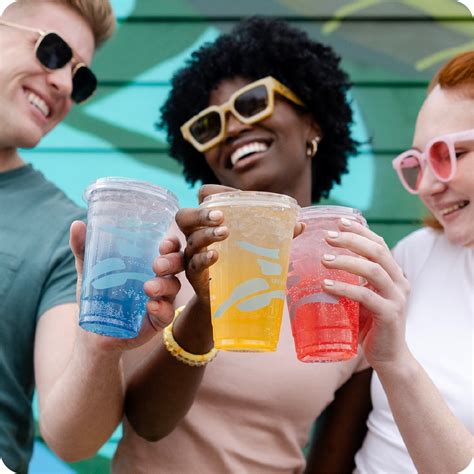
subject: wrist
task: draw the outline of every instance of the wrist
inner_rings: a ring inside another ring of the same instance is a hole
[[[179,344],[175,339],[173,333],[173,327],[180,315],[186,306],[181,306],[175,311],[175,315],[172,323],[167,326],[163,331],[163,341],[166,348],[172,356],[181,362],[187,365],[197,367],[203,367],[213,360],[216,356],[218,351],[213,347],[205,353],[199,354],[189,352],[179,345]]]
[[[380,379],[384,378],[388,378],[400,380],[410,380],[417,376],[419,364],[416,360],[406,344],[405,344],[404,348],[398,353],[396,358],[386,361],[379,361],[371,365],[378,375]]]
[[[191,353],[200,354],[206,353],[212,349],[214,345],[213,340],[213,335],[210,310],[209,304],[202,301],[195,295],[186,305],[179,317],[174,323],[173,331],[173,335],[176,341],[182,348]]]
[[[79,327],[77,335],[74,352],[84,361],[88,361],[94,363],[103,364],[109,362],[113,363],[120,361],[123,352],[121,348],[117,346],[116,341],[112,338],[111,338],[86,331]]]

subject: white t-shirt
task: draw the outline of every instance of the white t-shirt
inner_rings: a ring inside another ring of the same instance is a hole
[[[457,418],[474,434],[473,350],[474,334],[473,328],[474,314],[474,249],[451,245],[443,234],[430,229],[420,229],[401,241],[394,249],[394,255],[412,286],[407,309],[406,338],[411,351],[424,368]],[[380,473],[417,473],[391,414],[388,402],[378,377],[374,372],[371,388],[373,408],[368,420],[368,433],[361,449],[356,456],[357,472],[363,474]]]

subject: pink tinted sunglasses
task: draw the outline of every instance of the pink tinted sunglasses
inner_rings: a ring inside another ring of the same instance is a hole
[[[474,128],[469,130],[436,137],[427,144],[423,153],[416,149],[411,149],[397,156],[392,162],[393,167],[397,172],[401,182],[408,192],[414,194],[418,193],[420,185],[426,165],[430,168],[434,175],[439,181],[446,182],[450,181],[454,176],[456,172],[457,162],[457,156],[465,149],[458,149],[470,145],[474,145]]]

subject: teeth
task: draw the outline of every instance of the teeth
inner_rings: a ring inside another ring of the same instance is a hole
[[[50,110],[47,104],[39,97],[35,94],[31,92],[29,92],[27,96],[28,101],[33,105],[39,110],[40,110],[45,117],[49,117]]]
[[[462,202],[461,202],[449,207],[450,208],[441,209],[440,212],[443,216],[462,208],[466,206],[470,202],[468,201],[464,201]]]
[[[254,142],[243,146],[237,149],[231,156],[231,161],[232,165],[236,164],[238,160],[249,154],[254,153],[266,151],[268,147],[265,143],[259,142]]]

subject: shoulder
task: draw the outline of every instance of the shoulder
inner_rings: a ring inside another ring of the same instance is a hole
[[[38,231],[40,229],[49,235],[56,233],[64,238],[68,239],[70,224],[75,220],[86,220],[86,211],[71,200],[58,186],[47,179],[39,171],[33,170],[32,182],[32,186],[24,196],[31,204],[34,210],[35,215],[40,216],[47,225],[38,225]]]
[[[23,256],[35,254],[39,263],[41,253],[43,260],[49,261],[52,254],[56,252],[58,248],[68,248],[70,224],[75,220],[85,220],[86,212],[77,205],[57,186],[45,178],[41,172],[28,165],[13,173],[6,186],[0,189],[0,202],[6,206],[2,206],[3,218],[0,224],[1,232],[4,239],[2,247],[4,251]],[[37,252],[40,247],[42,252]]]
[[[64,215],[73,215],[76,219],[79,216],[85,217],[85,210],[76,204],[55,184],[48,180],[40,173],[38,172],[37,183],[37,187],[32,191],[37,193],[37,200],[38,206],[49,209],[51,214],[58,215],[60,218]]]

